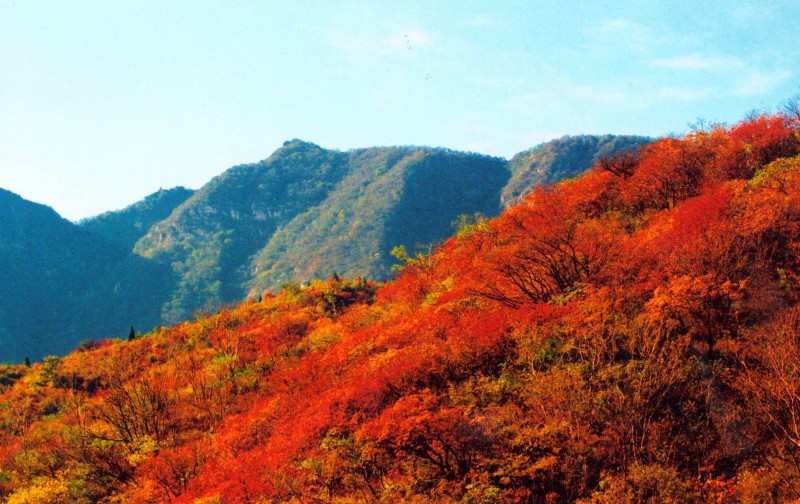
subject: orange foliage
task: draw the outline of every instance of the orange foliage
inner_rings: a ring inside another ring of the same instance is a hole
[[[91,345],[62,359],[50,358],[32,367],[6,366],[0,380],[0,496],[21,502],[37,492],[72,502],[445,502],[713,502],[790,500],[800,498],[800,376],[797,369],[800,284],[800,167],[797,124],[780,115],[762,115],[732,126],[657,141],[640,152],[601,161],[596,169],[578,179],[535,191],[526,201],[495,219],[467,227],[428,256],[410,260],[397,280],[380,287],[358,279],[317,281],[147,335],[132,342],[112,341]]]

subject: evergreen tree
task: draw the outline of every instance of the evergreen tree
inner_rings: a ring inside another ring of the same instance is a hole
[[[131,325],[130,330],[128,337],[128,341],[132,341],[136,338],[136,334],[133,325],[132,327]]]

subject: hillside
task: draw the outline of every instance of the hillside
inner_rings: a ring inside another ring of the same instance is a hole
[[[67,354],[82,339],[99,338],[120,334],[133,323],[141,321],[152,324],[158,322],[139,306],[139,301],[158,293],[157,285],[153,286],[159,274],[120,248],[62,218],[51,208],[27,201],[13,193],[0,189],[0,263],[4,265],[0,293],[0,361],[21,362],[25,355],[35,360],[51,353]],[[138,288],[147,289],[146,294]]]
[[[397,262],[390,252],[400,244],[412,255],[448,238],[462,215],[498,215],[501,195],[510,181],[520,187],[521,163],[513,162],[517,175],[512,176],[507,161],[498,158],[425,147],[379,147],[342,152],[324,149],[312,143],[292,140],[261,162],[231,168],[195,192],[181,187],[159,191],[126,208],[83,220],[74,226],[51,211],[17,198],[15,205],[39,210],[13,213],[13,236],[2,245],[9,271],[4,297],[0,301],[0,361],[20,361],[25,355],[35,360],[49,354],[65,354],[81,341],[125,334],[133,324],[139,331],[192,318],[198,310],[208,312],[293,282],[304,283],[333,274],[382,280],[392,277],[391,268]],[[581,137],[558,139],[546,164],[541,162],[536,172],[548,180],[587,169],[598,151],[628,144],[610,137]],[[575,163],[568,171],[558,159],[562,154]],[[563,171],[545,177],[552,166]],[[587,153],[582,158],[572,151]]]
[[[461,215],[478,213],[493,215],[499,214],[498,193],[509,176],[506,164],[502,159],[430,148],[375,148],[347,152],[348,173],[323,203],[298,216],[276,233],[252,261],[255,274],[249,285],[253,295],[266,290],[277,290],[283,283],[329,277],[333,272],[350,277],[361,276],[381,280],[391,277],[390,268],[396,261],[390,253],[394,247],[402,245],[412,252],[443,240],[454,232],[453,223]]]
[[[389,253],[398,244],[412,248],[442,240],[452,233],[452,223],[460,213],[498,213],[498,194],[508,175],[504,160],[430,148],[376,148],[345,152],[326,150],[314,144],[297,140],[286,143],[265,161],[232,168],[201,188],[162,222],[156,223],[134,248],[136,253],[157,263],[171,265],[179,282],[163,312],[166,322],[176,322],[188,318],[197,310],[213,311],[227,303],[244,299],[249,289],[255,296],[263,290],[277,290],[284,283],[329,276],[333,271],[385,279],[393,260]]]
[[[135,246],[136,253],[165,265],[171,265],[178,282],[171,299],[163,308],[164,321],[172,323],[189,318],[196,310],[213,311],[228,303],[280,289],[283,284],[327,277],[333,273],[382,280],[391,277],[390,269],[397,261],[389,254],[395,247],[403,245],[412,255],[446,239],[454,232],[453,224],[462,215],[481,214],[492,217],[499,214],[501,197],[510,182],[521,191],[527,180],[522,160],[514,164],[517,175],[513,178],[505,159],[424,147],[378,147],[344,152],[327,150],[311,143],[293,139],[262,162],[232,168],[201,188],[164,220],[154,224]],[[535,152],[548,151],[547,160],[540,162],[531,183],[556,180],[585,171],[602,152],[611,154],[646,140],[636,137],[599,137],[583,136],[558,139],[554,148],[543,145]]]
[[[617,135],[580,135],[576,136],[565,136],[539,145],[533,148],[515,155],[509,162],[511,177],[501,193],[501,202],[506,209],[519,203],[523,197],[530,193],[538,186],[555,183],[564,179],[573,178],[584,172],[603,158],[625,151],[634,151],[652,141],[652,139],[639,136]]]
[[[277,230],[288,224],[293,218],[324,201],[347,172],[346,158],[342,153],[323,149],[314,144],[295,140],[286,143],[269,158],[261,162],[232,168],[202,187],[167,219],[155,225],[136,245],[134,252],[160,263],[171,264],[179,280],[170,302],[164,309],[164,320],[174,322],[186,319],[199,309],[212,311],[229,302],[243,299],[245,295],[244,285],[249,258],[263,247]]]
[[[167,218],[172,212],[177,207],[195,192],[180,186],[166,190],[162,189],[121,210],[106,212],[97,216],[81,220],[79,224],[87,230],[121,246],[125,250],[132,251],[135,244],[154,224]]]
[[[11,336],[20,333],[23,327],[41,335],[56,335],[59,331],[59,321],[64,319],[69,308],[70,298],[79,293],[69,290],[90,268],[90,257],[103,258],[101,265],[115,260],[114,248],[104,246],[59,216],[50,208],[27,201],[8,191],[0,190],[0,261],[4,266],[2,285],[0,289],[0,323]],[[6,337],[0,346],[5,357],[19,362],[29,349],[25,342],[12,337]],[[47,342],[56,345],[56,340]]]
[[[495,219],[465,223],[455,236],[429,255],[408,258],[400,278],[382,287],[359,279],[319,281],[155,332],[132,342],[108,341],[41,364],[4,368],[0,401],[0,493],[7,502],[365,502],[786,502],[800,498],[798,407],[800,305],[800,124],[784,117],[763,115],[735,125],[655,141],[639,153],[608,158],[581,178],[539,190]]]

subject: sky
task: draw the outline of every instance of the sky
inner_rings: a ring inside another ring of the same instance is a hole
[[[702,123],[735,123],[754,110],[773,111],[800,91],[800,3],[796,1],[517,1],[218,1],[72,1],[0,0],[0,186],[76,220],[126,206],[159,189],[181,185],[196,189],[231,166],[265,159],[286,140],[297,138],[339,150],[380,145],[430,145],[506,157],[566,134],[634,134],[658,136],[683,133]]]

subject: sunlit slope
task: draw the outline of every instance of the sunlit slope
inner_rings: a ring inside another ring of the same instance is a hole
[[[402,245],[412,252],[417,249],[424,250],[450,236],[454,231],[453,223],[463,214],[495,215],[499,213],[499,193],[509,176],[505,160],[438,149],[412,147],[364,149],[348,153],[349,173],[324,202],[296,218],[274,236],[252,261],[253,279],[250,284],[253,295],[265,290],[278,290],[283,283],[329,277],[334,272],[348,277],[359,276],[382,280],[391,276],[390,267],[397,262],[390,254],[393,248]]]
[[[281,288],[285,283],[304,283],[333,274],[382,280],[390,278],[395,260],[390,251],[401,245],[413,255],[449,238],[454,232],[453,222],[479,214],[496,217],[500,210],[503,191],[557,179],[584,171],[600,153],[629,146],[625,138],[582,136],[553,140],[511,160],[429,147],[379,147],[340,152],[297,140],[289,141],[264,161],[231,168],[195,192],[181,187],[157,192],[125,208],[80,221],[77,226],[59,217],[54,211],[16,197],[0,197],[0,234],[7,238],[0,248],[5,264],[5,298],[0,301],[0,361],[20,362],[26,355],[35,361],[48,354],[65,354],[81,341],[126,334],[133,324],[139,331],[192,318],[198,311],[213,312],[225,305]]]
[[[378,147],[341,152],[324,149],[314,144],[297,140],[290,141],[264,161],[232,168],[201,188],[164,220],[153,225],[135,247],[136,253],[171,267],[178,282],[169,301],[162,307],[165,322],[187,319],[197,310],[212,311],[227,303],[240,301],[247,295],[256,296],[266,290],[275,291],[288,282],[303,283],[335,273],[382,280],[391,277],[392,249],[402,244],[408,251],[425,250],[451,236],[459,216],[479,213],[492,217],[499,213],[504,192],[515,195],[536,185],[584,172],[603,152],[609,154],[647,143],[646,138],[607,136],[566,137],[543,145],[510,163],[500,158],[427,147]]]
[[[575,136],[566,136],[546,142],[512,157],[509,164],[512,175],[502,192],[501,198],[503,206],[507,208],[521,202],[524,197],[534,191],[536,187],[557,182],[580,175],[603,158],[622,152],[633,152],[652,141],[650,138],[630,135],[579,135]]]

